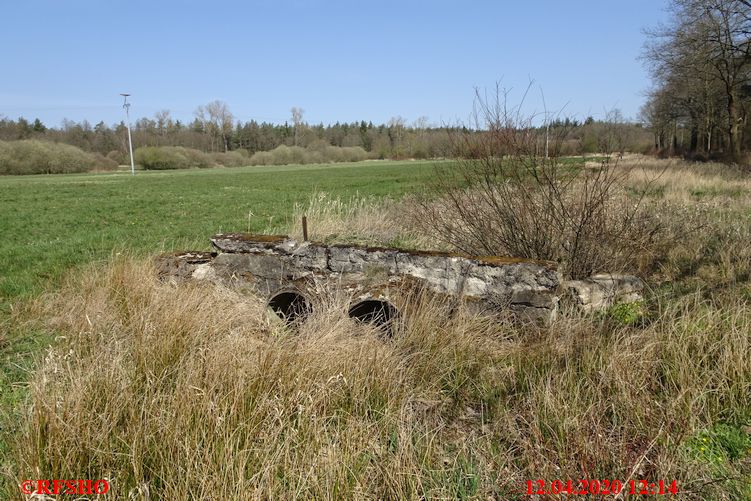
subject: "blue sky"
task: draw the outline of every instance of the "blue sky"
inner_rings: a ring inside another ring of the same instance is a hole
[[[7,0],[0,9],[0,41],[3,47],[3,77],[0,83],[0,116],[38,118],[54,126],[64,119],[115,122],[122,118],[120,91],[132,93],[132,116],[151,116],[160,109],[170,109],[174,118],[191,121],[196,106],[217,99],[227,102],[237,119],[284,122],[292,106],[303,107],[308,123],[367,120],[379,123],[398,115],[410,122],[422,116],[437,124],[466,120],[471,110],[474,88],[491,88],[498,79],[511,91],[511,101],[518,101],[531,78],[535,83],[526,103],[528,112],[542,112],[541,87],[548,107],[571,117],[602,116],[608,109],[619,108],[628,117],[636,117],[650,80],[638,57],[644,38],[641,30],[665,19],[666,0],[478,1],[352,1],[296,0],[234,2],[160,1]]]

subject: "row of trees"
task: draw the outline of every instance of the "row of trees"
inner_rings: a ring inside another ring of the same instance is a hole
[[[168,110],[159,111],[151,118],[139,118],[133,125],[133,140],[136,147],[182,147],[209,153],[224,153],[235,151],[250,154],[271,151],[281,146],[298,147],[319,150],[327,146],[363,148],[370,158],[434,158],[456,155],[454,138],[468,131],[481,133],[482,127],[475,124],[470,130],[464,127],[432,126],[424,116],[409,124],[403,117],[394,117],[386,123],[376,125],[368,121],[328,124],[309,124],[304,119],[304,109],[292,107],[290,120],[282,124],[254,121],[236,121],[227,103],[215,101],[196,108],[193,121],[188,123],[174,119]],[[30,121],[23,118],[16,120],[0,117],[0,140],[36,139],[69,144],[88,152],[104,155],[119,163],[126,163],[127,145],[126,124],[122,122],[110,126],[102,121],[92,126],[87,120],[79,123],[64,119],[59,127],[49,127],[37,119]],[[528,126],[547,130],[556,135],[561,128],[566,131],[565,154],[571,154],[618,150],[642,151],[650,147],[649,134],[638,124],[629,123],[617,110],[601,121],[589,117],[582,121],[565,118],[557,118],[546,123]],[[618,144],[611,144],[616,136]]]
[[[151,118],[139,118],[133,125],[133,140],[137,147],[175,146],[194,149],[209,153],[246,150],[249,154],[264,151],[270,151],[280,146],[296,146],[315,149],[326,145],[342,147],[361,147],[374,158],[434,158],[448,156],[453,153],[452,137],[467,130],[460,127],[431,127],[426,118],[421,118],[410,124],[401,117],[392,118],[388,123],[375,125],[371,122],[361,122],[311,125],[305,122],[302,108],[293,108],[292,119],[282,124],[254,121],[242,122],[234,120],[226,104],[215,102],[198,108],[194,121],[186,123],[173,119],[169,111],[160,111]],[[85,151],[105,155],[124,164],[127,151],[127,131],[123,121],[111,126],[102,122],[92,125],[85,121],[77,123],[65,119],[59,127],[49,127],[38,120],[31,121],[21,118],[14,120],[0,117],[0,140],[38,139],[74,145]],[[581,122],[569,119],[555,120],[548,124],[551,132],[563,127],[568,131],[566,149],[567,154],[604,151],[604,143],[611,140],[616,125],[618,144],[613,148],[619,150],[642,151],[650,147],[649,133],[637,124],[629,124],[616,112],[600,122],[590,117]]]
[[[236,121],[225,102],[215,101],[196,109],[194,121],[186,123],[173,118],[168,110],[158,112],[152,117],[139,118],[132,125],[134,143],[138,146],[178,146],[209,152],[225,152],[242,149],[252,153],[272,150],[281,145],[307,147],[323,142],[332,146],[349,147],[358,146],[380,158],[429,158],[447,155],[449,127],[430,127],[424,117],[411,124],[401,117],[392,118],[388,123],[375,125],[371,122],[338,123],[326,125],[305,123],[302,108],[293,108],[291,120],[281,124],[251,120],[246,122]],[[127,150],[127,133],[124,121],[110,126],[102,121],[94,125],[86,121],[75,123],[65,119],[58,128],[49,127],[37,119],[32,122],[24,118],[16,120],[0,117],[0,140],[39,139],[74,145],[84,150],[105,155],[115,151],[125,154]]]
[[[651,71],[654,85],[642,110],[643,119],[653,129],[655,148],[670,153],[682,153],[697,157],[721,156],[731,162],[741,163],[744,153],[750,146],[751,136],[748,132],[748,110],[751,103],[751,0],[671,0],[670,7],[671,18],[669,23],[648,31],[643,57]]]

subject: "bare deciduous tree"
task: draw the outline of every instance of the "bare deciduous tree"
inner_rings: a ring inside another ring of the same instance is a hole
[[[650,115],[659,111],[673,116],[668,120],[661,116],[662,122],[671,121],[676,128],[682,118],[691,129],[690,149],[697,149],[706,143],[698,138],[700,128],[708,138],[706,144],[711,148],[711,137],[716,115],[720,108],[724,108],[724,133],[729,161],[740,162],[742,146],[742,126],[746,120],[746,112],[742,102],[744,89],[748,86],[751,67],[751,2],[743,0],[672,0],[670,8],[673,15],[672,23],[647,32],[649,40],[645,47],[644,57],[650,65],[657,88],[651,98],[662,102],[651,106]]]
[[[195,110],[195,115],[211,138],[211,147],[212,151],[216,151],[215,145],[217,140],[221,138],[222,143],[225,152],[229,151],[229,141],[232,131],[234,118],[228,106],[224,101],[216,100],[204,105],[200,106]]]
[[[304,110],[299,107],[292,107],[290,111],[292,116],[292,120],[294,127],[294,145],[298,147],[299,130],[303,122],[303,118]]]
[[[399,116],[391,118],[388,123],[389,131],[388,129],[389,138],[391,142],[392,152],[395,158],[398,158],[400,153],[400,145],[403,134],[406,121],[403,117]]]
[[[156,112],[154,116],[156,124],[157,133],[160,138],[164,138],[166,136],[167,132],[174,124],[173,120],[172,120],[170,111],[165,109]]]

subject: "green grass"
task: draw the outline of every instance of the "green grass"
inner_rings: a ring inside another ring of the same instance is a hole
[[[286,223],[294,204],[305,201],[313,191],[323,191],[346,198],[357,194],[398,197],[420,188],[433,172],[433,162],[379,162],[348,164],[194,170],[167,172],[138,172],[135,177],[120,173],[0,178],[0,253],[3,257],[0,267],[0,307],[6,309],[12,299],[33,295],[57,282],[62,274],[76,265],[109,258],[114,249],[150,253],[161,250],[209,248],[208,238],[215,233],[234,231],[261,231]]]

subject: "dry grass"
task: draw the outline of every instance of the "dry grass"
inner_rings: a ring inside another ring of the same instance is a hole
[[[421,237],[405,225],[405,214],[406,202],[389,199],[378,200],[374,197],[353,197],[347,200],[331,196],[324,192],[316,192],[310,198],[307,204],[295,206],[288,232],[290,236],[299,240],[303,240],[302,217],[306,215],[308,223],[309,240],[330,243],[358,243],[374,245],[415,248],[430,248],[430,239]]]
[[[641,327],[617,326],[612,321],[566,317],[545,330],[525,328],[460,310],[451,314],[446,304],[419,291],[407,292],[400,302],[407,313],[393,340],[386,341],[346,317],[346,303],[335,299],[295,333],[267,316],[262,301],[224,289],[190,284],[176,288],[157,282],[149,264],[121,258],[105,268],[92,268],[69,282],[60,292],[44,296],[27,312],[60,335],[32,382],[26,417],[13,445],[14,468],[7,472],[6,497],[19,498],[18,481],[27,478],[109,478],[112,499],[375,499],[520,498],[527,479],[621,478],[678,479],[683,499],[737,499],[744,487],[738,481],[744,463],[725,462],[722,471],[696,457],[686,440],[720,420],[735,423],[747,419],[751,401],[751,305],[737,298],[720,303],[693,295],[653,307],[653,322]]]
[[[622,162],[623,167],[629,168],[628,185],[637,190],[651,183],[650,189],[664,200],[685,204],[710,201],[714,204],[732,202],[735,208],[747,207],[751,206],[751,179],[725,165],[717,163],[689,163],[681,160],[659,159],[637,155],[628,155]]]
[[[640,269],[642,273],[650,271],[658,273],[652,280],[690,282],[694,285],[711,288],[731,286],[748,281],[751,274],[751,248],[748,244],[751,240],[751,179],[739,172],[721,164],[703,163],[690,163],[678,160],[664,160],[632,155],[623,160],[628,172],[625,187],[637,194],[649,189],[647,207],[658,221],[663,232],[662,239]]]

